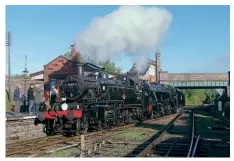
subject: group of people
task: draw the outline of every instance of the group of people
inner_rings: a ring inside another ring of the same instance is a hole
[[[42,102],[42,99],[44,88],[39,85],[38,84],[34,86],[34,84],[30,84],[30,86],[27,92],[28,110],[29,115],[31,115],[35,114],[39,112],[40,103]],[[14,91],[15,110],[15,115],[19,115],[22,102],[23,98],[22,92],[20,84],[19,83]]]

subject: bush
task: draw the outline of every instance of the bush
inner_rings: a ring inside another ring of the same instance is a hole
[[[8,94],[7,93],[5,94],[6,100],[5,98],[6,102],[6,112],[10,112],[12,110],[9,110],[13,107],[11,106],[14,105],[13,96],[14,96],[12,92],[11,95],[11,101],[8,100]]]

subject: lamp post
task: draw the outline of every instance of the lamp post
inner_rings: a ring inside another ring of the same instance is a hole
[[[9,97],[9,101],[11,101],[11,87],[10,89],[11,84],[10,86],[11,80],[11,58],[10,60],[11,56],[10,58],[11,48],[12,40],[12,36],[11,32],[7,32],[6,35],[6,45],[8,48],[8,87]]]

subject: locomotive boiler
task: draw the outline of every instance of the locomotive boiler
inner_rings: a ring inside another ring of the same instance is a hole
[[[91,129],[99,130],[127,124],[134,123],[155,117],[158,117],[171,114],[179,111],[184,105],[184,101],[183,93],[176,88],[166,85],[152,83],[152,84],[133,77],[128,76],[128,74],[120,74],[115,76],[114,79],[109,79],[108,72],[102,71],[97,74],[91,73],[85,77],[84,72],[84,65],[79,63],[77,66],[77,74],[69,76],[65,79],[60,89],[59,96],[51,109],[45,109],[40,112],[37,118],[37,122],[45,124],[45,130],[47,134],[62,133],[67,135],[79,133],[84,133]]]

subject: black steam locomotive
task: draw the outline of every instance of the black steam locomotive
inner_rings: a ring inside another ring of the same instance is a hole
[[[87,76],[84,76],[84,69],[83,64],[77,64],[77,75],[73,75],[66,78],[60,88],[60,96],[52,108],[48,109],[44,108],[39,114],[35,122],[44,124],[47,135],[51,135],[58,132],[63,133],[67,135],[79,133],[85,133],[89,129],[94,129],[99,130],[121,125],[134,123],[155,117],[159,117],[178,112],[185,104],[185,98],[183,93],[178,89],[167,85],[150,83],[141,80],[130,76],[127,74],[122,74],[118,75],[113,79],[109,79],[108,73],[104,71],[99,72],[97,76],[91,73]]]

